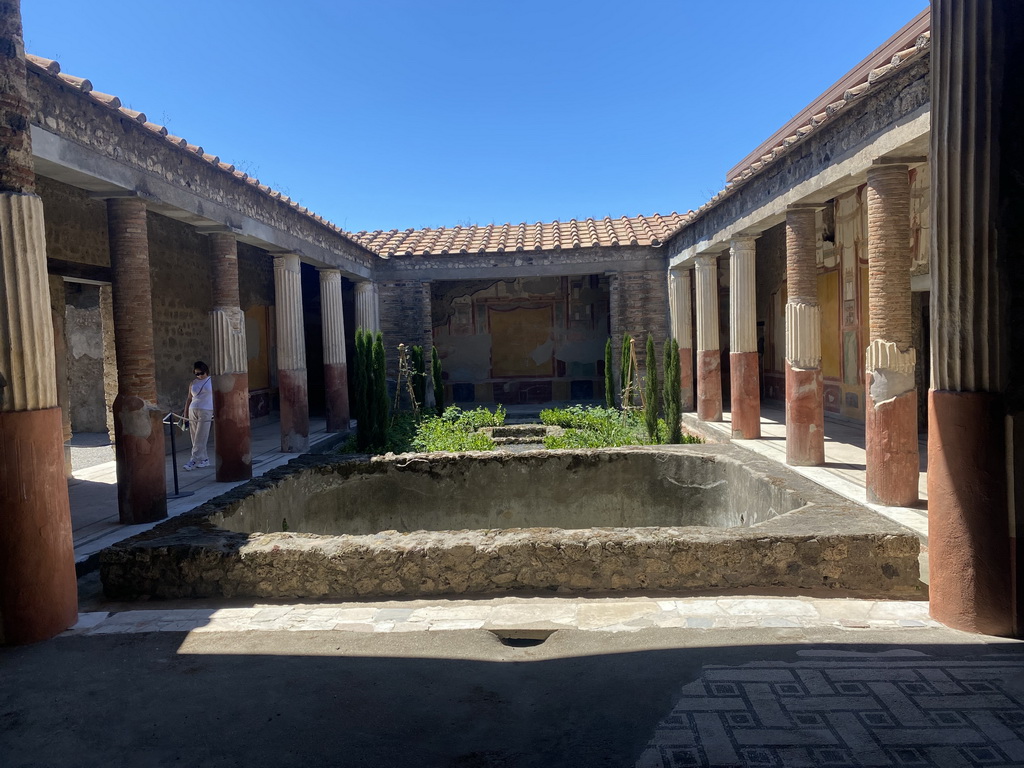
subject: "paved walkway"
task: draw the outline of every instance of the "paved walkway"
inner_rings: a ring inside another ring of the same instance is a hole
[[[26,649],[0,649],[0,661],[10,685],[0,686],[0,765],[90,766],[188,764],[269,766],[398,764],[447,767],[574,766],[939,766],[1024,765],[1024,643],[968,635],[944,628],[928,616],[927,603],[784,595],[530,596],[455,599],[323,602],[179,601],[121,604],[104,600],[94,572],[81,579],[80,623],[53,641]],[[113,463],[105,462],[77,471],[70,485],[77,559],[84,560],[107,544],[151,527],[117,524]],[[863,428],[826,421],[826,467],[794,470],[864,504]],[[236,485],[215,483],[212,469],[179,474],[181,489],[194,495],[170,500],[169,513],[177,515]],[[763,440],[735,442],[770,459],[785,461],[783,412],[769,407],[762,412]],[[280,451],[277,423],[254,429],[255,475],[291,459]],[[915,509],[872,508],[928,537],[925,504]],[[698,426],[723,440],[729,436],[728,413],[724,423]],[[116,718],[121,736],[98,738]],[[329,439],[316,422],[313,443]],[[110,673],[104,659],[119,659]]]
[[[150,529],[158,523],[124,526],[118,522],[116,467],[113,459],[94,464],[104,447],[95,435],[76,435],[71,444],[73,476],[68,483],[76,564],[82,565],[107,546]],[[168,517],[180,515],[241,484],[216,482],[214,467],[187,472],[180,468],[189,457],[188,438],[179,431],[177,436],[177,496],[174,481],[175,462],[169,454],[166,463],[166,474],[168,489]],[[252,429],[251,439],[254,476],[258,476],[291,460],[295,455],[280,452],[280,423],[275,421]],[[339,437],[335,434],[326,433],[326,422],[322,419],[311,419],[310,428],[311,451],[334,443]],[[213,455],[213,437],[209,453]],[[78,464],[89,465],[78,470]],[[108,442],[106,449],[112,455]]]
[[[825,465],[820,467],[788,467],[792,470],[915,531],[927,546],[927,449],[925,440],[919,442],[921,459],[919,482],[919,493],[922,501],[915,507],[890,507],[867,502],[865,489],[866,485],[865,431],[863,425],[825,419]],[[762,438],[754,440],[732,440],[733,444],[755,452],[767,458],[784,464],[786,459],[785,428],[785,409],[771,404],[762,404],[761,415]],[[683,414],[684,424],[692,430],[719,441],[731,439],[731,413],[725,412],[721,423],[699,421],[694,413]]]

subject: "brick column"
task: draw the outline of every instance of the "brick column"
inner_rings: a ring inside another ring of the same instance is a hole
[[[277,356],[281,427],[281,452],[300,453],[307,451],[309,446],[309,427],[308,394],[301,286],[301,264],[298,256],[294,254],[275,255],[274,262],[277,332]]]
[[[342,292],[342,278],[339,270],[320,270],[320,282],[323,332],[327,418],[327,432],[335,432],[348,429],[350,425],[350,414],[347,375],[347,367]]]
[[[371,331],[375,333],[380,330],[378,299],[378,293],[376,285],[368,280],[355,283],[355,320],[357,328]]]
[[[251,434],[247,364],[247,352],[244,315],[240,307],[238,276],[237,244],[234,234],[214,232],[209,235],[210,252],[213,263],[214,281],[211,317],[213,348],[211,370],[215,416],[214,425],[216,456],[216,480],[223,482],[232,482],[250,479],[252,475]]]
[[[696,286],[697,353],[697,414],[699,419],[706,421],[722,421],[722,405],[719,306],[717,266],[717,255],[704,255],[695,258]]]
[[[688,269],[670,270],[670,312],[672,323],[672,335],[679,345],[681,397],[683,411],[691,411],[694,407],[693,374],[693,332],[692,271]]]
[[[867,181],[870,341],[866,351],[866,487],[868,500],[882,504],[906,506],[918,501],[919,459],[915,378],[915,351],[911,346],[910,227],[910,185],[907,165],[876,165],[868,170]]]
[[[42,201],[34,193],[34,173],[28,116],[29,112],[20,9],[17,0],[0,0],[0,44],[6,54],[0,58],[0,173],[0,644],[22,644],[49,638],[77,622],[77,593],[69,503],[64,467],[61,411],[58,407]]]
[[[1019,213],[1024,203],[1024,184],[1019,176],[1024,160],[1019,131],[1024,114],[1018,87],[1024,75],[1024,55],[1018,42],[1024,34],[1024,6],[1017,2],[932,0],[931,154],[933,230],[931,248],[931,381],[928,440],[928,504],[931,616],[956,629],[1000,635],[1020,634],[1020,589],[1016,533],[1021,505],[1021,409],[1022,375],[1020,318],[1024,272],[1019,262],[1024,240]]]
[[[824,431],[823,386],[821,367],[820,312],[817,296],[816,235],[815,209],[806,207],[788,209],[786,220],[787,276],[786,331],[786,439],[787,463],[796,466],[811,466],[824,464]]]
[[[145,202],[136,196],[108,199],[108,230],[112,270],[112,290],[118,386],[113,406],[117,468],[119,514],[122,524],[134,524],[162,519],[167,516],[164,425],[157,400],[153,335],[152,304],[148,243],[147,215]]]
[[[760,418],[759,358],[757,350],[756,311],[755,237],[740,237],[732,240],[730,250],[730,361],[732,437],[743,439],[755,439],[761,437]]]

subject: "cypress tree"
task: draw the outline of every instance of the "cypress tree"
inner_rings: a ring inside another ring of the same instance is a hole
[[[646,342],[645,355],[646,372],[645,389],[645,406],[644,410],[645,422],[649,438],[653,442],[657,440],[658,426],[659,393],[655,345],[653,337],[650,333]]]
[[[605,408],[611,409],[615,408],[614,380],[613,365],[613,347],[611,338],[609,337],[606,342],[604,364]]]
[[[436,410],[438,416],[443,415],[445,406],[444,389],[441,362],[436,347],[432,347],[432,357],[431,366]]]
[[[626,408],[632,404],[632,381],[631,344],[632,340],[628,333],[624,333],[622,342],[620,366],[620,379],[621,393],[620,403],[622,408]]]
[[[353,379],[354,401],[352,409],[357,422],[357,448],[363,452],[368,448],[370,436],[372,429],[368,419],[366,373],[368,363],[367,359],[364,330],[360,327],[356,329]]]
[[[372,350],[372,381],[373,393],[372,402],[374,411],[372,418],[374,429],[374,447],[381,451],[386,447],[389,424],[389,409],[386,372],[386,357],[382,332],[378,332],[374,340]]]
[[[669,431],[667,442],[674,444],[680,443],[682,439],[681,418],[681,390],[679,348],[677,340],[673,339],[667,339],[665,345],[665,377],[664,390],[665,416]]]
[[[412,387],[415,401],[414,409],[418,412],[423,408],[426,398],[426,376],[424,350],[422,346],[413,346],[410,354],[411,364]]]

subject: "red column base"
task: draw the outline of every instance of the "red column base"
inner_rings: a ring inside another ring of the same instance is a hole
[[[51,409],[0,413],[0,642],[11,645],[35,642],[49,638],[77,623],[77,590],[67,481],[63,473],[61,409]]]
[[[350,414],[348,393],[347,370],[345,363],[330,363],[324,365],[325,371],[326,401],[327,411],[327,432],[337,432],[349,429],[350,423]]]
[[[115,450],[118,490],[119,519],[122,524],[136,524],[161,520],[167,516],[166,492],[166,462],[164,432],[161,414],[158,410],[148,408],[144,400],[136,396],[117,394],[112,407],[115,430]]]
[[[919,501],[919,481],[920,463],[917,422],[917,395],[913,390],[878,404],[873,403],[870,393],[872,375],[868,373],[866,408],[866,493],[868,501],[889,506],[911,506]]]
[[[721,355],[719,350],[699,350],[697,354],[697,417],[703,421],[718,422],[722,421]]]
[[[216,455],[216,480],[220,482],[233,482],[247,480],[252,477],[251,432],[249,405],[248,375],[243,373],[215,374],[213,392],[215,418],[214,424]]]
[[[681,411],[686,412],[694,410],[693,367],[693,352],[692,348],[680,348],[679,352],[680,370],[681,402]]]
[[[824,433],[823,382],[821,369],[794,369],[787,360],[786,365],[786,440],[787,464],[794,466],[816,466],[824,464]]]
[[[279,370],[278,375],[280,400],[281,452],[298,453],[307,452],[309,445],[309,423],[307,373],[305,369]]]
[[[760,419],[759,366],[758,352],[730,353],[731,405],[732,437],[739,439],[755,439],[761,437]]]
[[[929,392],[928,501],[929,559],[933,565],[929,575],[930,612],[933,618],[955,629],[1007,637],[1013,633],[1011,547],[1006,490],[1006,451],[1004,439],[1004,414],[1000,396],[989,393],[933,391]]]

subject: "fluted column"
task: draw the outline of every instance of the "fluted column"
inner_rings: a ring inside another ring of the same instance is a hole
[[[816,221],[814,207],[789,208],[786,218],[787,280],[786,328],[786,441],[787,463],[796,466],[811,466],[824,464],[824,430],[823,385],[821,366],[820,309],[817,296]]]
[[[166,491],[165,442],[161,411],[157,404],[147,214],[145,202],[136,196],[108,199],[108,233],[112,271],[112,291],[117,367],[117,394],[113,403],[120,522],[134,524],[162,519],[167,516]]]
[[[29,110],[20,9],[17,1],[1,0],[0,5],[0,45],[6,54],[0,58],[0,171],[0,644],[21,644],[47,639],[77,622],[77,592],[68,494],[65,476],[61,411],[58,407],[42,201],[34,193],[35,179],[28,119]]]
[[[931,615],[956,629],[1002,635],[1021,632],[1014,562],[1018,562],[1015,512],[1007,486],[1021,492],[1020,396],[1021,388],[1020,348],[1011,341],[1020,323],[1022,272],[1019,259],[1024,247],[1019,213],[1024,203],[1024,184],[1020,176],[1024,155],[1019,136],[1024,113],[1018,89],[1024,77],[1024,6],[1018,2],[932,0],[931,161],[933,223],[931,249],[931,390],[929,394],[928,505]]]
[[[348,429],[350,425],[350,414],[347,375],[347,367],[342,292],[342,278],[339,270],[320,270],[320,281],[323,333],[327,419],[327,432],[335,432]]]
[[[682,411],[692,411],[694,406],[693,371],[693,330],[692,269],[670,270],[670,313],[672,321],[672,333],[679,346],[681,401]]]
[[[252,478],[251,433],[245,324],[239,296],[237,246],[235,236],[230,233],[211,233],[209,242],[214,274],[213,297],[214,306],[211,315],[213,354],[211,365],[215,418],[214,422],[216,457],[216,479],[225,483]]]
[[[867,172],[867,193],[870,333],[865,363],[866,373],[866,488],[868,500],[887,505],[908,506],[918,501],[919,455],[917,432],[917,398],[914,370],[917,356],[911,345],[910,228],[910,197],[909,168],[904,165],[875,164]]]
[[[705,421],[722,421],[722,406],[719,305],[717,266],[717,255],[704,255],[695,258],[696,289],[697,351],[697,417]]]
[[[759,359],[757,351],[756,310],[755,237],[741,237],[732,239],[730,249],[730,360],[732,437],[743,439],[754,439],[761,437],[760,420],[760,400]]]
[[[355,319],[357,328],[361,328],[375,333],[380,330],[378,303],[378,293],[376,285],[368,280],[355,283]]]
[[[301,264],[298,256],[294,254],[283,254],[274,257],[276,315],[277,321],[277,356],[281,422],[281,448],[282,452],[299,453],[305,452],[309,446],[309,425],[308,392],[301,284]]]

